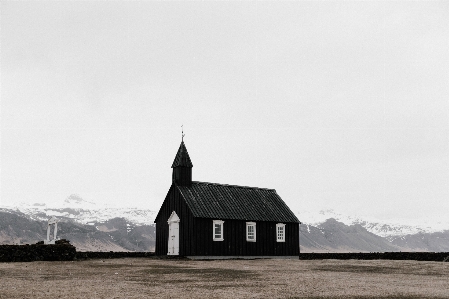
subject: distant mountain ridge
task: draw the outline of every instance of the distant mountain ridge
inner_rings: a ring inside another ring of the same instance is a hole
[[[358,224],[349,226],[332,218],[317,226],[317,227],[305,224],[300,224],[300,246],[301,252],[376,252],[401,251],[402,248],[391,243],[386,239],[376,235],[366,230],[365,228]]]
[[[324,209],[326,210],[312,211],[301,211],[296,213],[301,222],[314,226],[318,226],[331,218],[350,226],[351,225],[359,224],[365,228],[370,232],[382,237],[394,238],[411,234],[442,232],[449,229],[449,217],[443,217],[440,219],[431,218],[424,221],[419,222],[415,220],[403,219],[391,220],[387,221],[376,219],[372,217],[363,217],[356,215],[347,215],[338,212],[332,209]]]
[[[58,226],[58,237],[68,239],[80,251],[154,251],[155,241],[155,227],[153,223],[155,212],[147,209],[107,207],[83,200],[78,194],[72,194],[61,203],[49,205],[41,203],[6,206],[0,207],[0,244],[33,243],[44,240],[46,236],[47,222],[50,217],[55,216],[61,222]]]
[[[91,225],[87,225],[73,221],[64,221],[58,224],[58,238],[63,239],[67,239],[76,247],[78,251],[154,251],[155,241],[155,225],[141,225],[137,226],[122,218],[114,218],[104,222],[98,222]],[[3,209],[0,209],[0,244],[33,244],[46,239],[47,229],[47,222],[32,219],[26,215],[18,211]]]
[[[387,223],[371,218],[368,219],[356,216],[347,216],[330,209],[317,212],[305,212],[299,213],[298,217],[303,223],[300,227],[300,241],[303,252],[362,252],[393,251],[427,251],[440,252],[449,250],[449,223],[440,219],[433,219],[433,226],[430,221],[421,225],[401,224],[400,221],[391,221]]]
[[[69,221],[75,221],[84,224],[92,224],[99,222],[107,221],[114,218],[124,218],[136,225],[152,225],[157,212],[152,210],[133,207],[126,208],[120,207],[115,207],[100,205],[83,200],[78,194],[72,194],[61,203],[49,205],[43,203],[27,204],[23,203],[15,205],[10,205],[0,206],[1,208],[18,211],[28,216],[32,219],[40,221],[45,221],[52,216]]]
[[[0,244],[34,243],[43,240],[46,236],[46,223],[51,216],[55,216],[62,222],[58,229],[58,236],[69,240],[81,251],[154,251],[155,237],[155,227],[153,222],[157,212],[149,209],[108,207],[85,201],[79,195],[73,194],[58,205],[34,204],[24,204],[0,207]],[[332,210],[326,210],[315,213],[297,213],[298,218],[304,223],[300,225],[300,247],[302,252],[374,252],[397,251],[449,251],[449,225],[445,227],[444,220],[437,228],[421,227],[397,223],[383,223],[375,219],[367,219],[360,217],[343,215]]]
[[[445,252],[449,252],[449,230],[433,233],[425,233],[409,234],[404,236],[390,237],[388,238],[379,236],[370,232],[359,224],[354,224],[349,226],[332,218],[317,226],[305,224],[300,224],[300,246],[301,252],[379,252],[410,251]]]

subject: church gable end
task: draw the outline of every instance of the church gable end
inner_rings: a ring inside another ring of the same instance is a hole
[[[179,225],[179,255],[187,255],[191,254],[191,248],[193,245],[191,239],[193,228],[193,223],[194,219],[190,210],[186,204],[178,190],[176,189],[174,183],[169,190],[163,203],[158,213],[154,222],[156,223],[156,255],[165,255],[168,253],[169,225],[168,221],[173,220],[174,214],[180,220]]]

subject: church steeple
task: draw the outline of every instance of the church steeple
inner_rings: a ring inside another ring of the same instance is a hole
[[[191,161],[183,140],[182,141],[179,148],[172,165],[173,171],[172,179],[173,183],[180,185],[187,185],[187,186],[191,185],[192,179],[192,169],[193,165]]]

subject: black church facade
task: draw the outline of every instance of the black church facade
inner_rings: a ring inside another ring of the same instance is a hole
[[[192,181],[192,163],[183,140],[172,165],[173,170],[172,184],[162,205],[155,219],[156,227],[156,255],[177,255],[195,258],[207,258],[220,257],[224,258],[247,257],[299,257],[299,220],[284,202],[274,189],[269,189]]]

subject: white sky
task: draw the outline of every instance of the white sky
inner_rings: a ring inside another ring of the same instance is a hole
[[[434,217],[449,209],[449,1],[402,2],[370,1],[314,2],[110,2],[1,1],[1,204],[61,201],[74,192],[89,201],[159,209],[171,183],[171,166],[181,139],[181,123],[185,129],[185,142],[194,166],[192,179],[220,183],[274,188],[294,211],[326,208],[387,219],[401,217]]]

